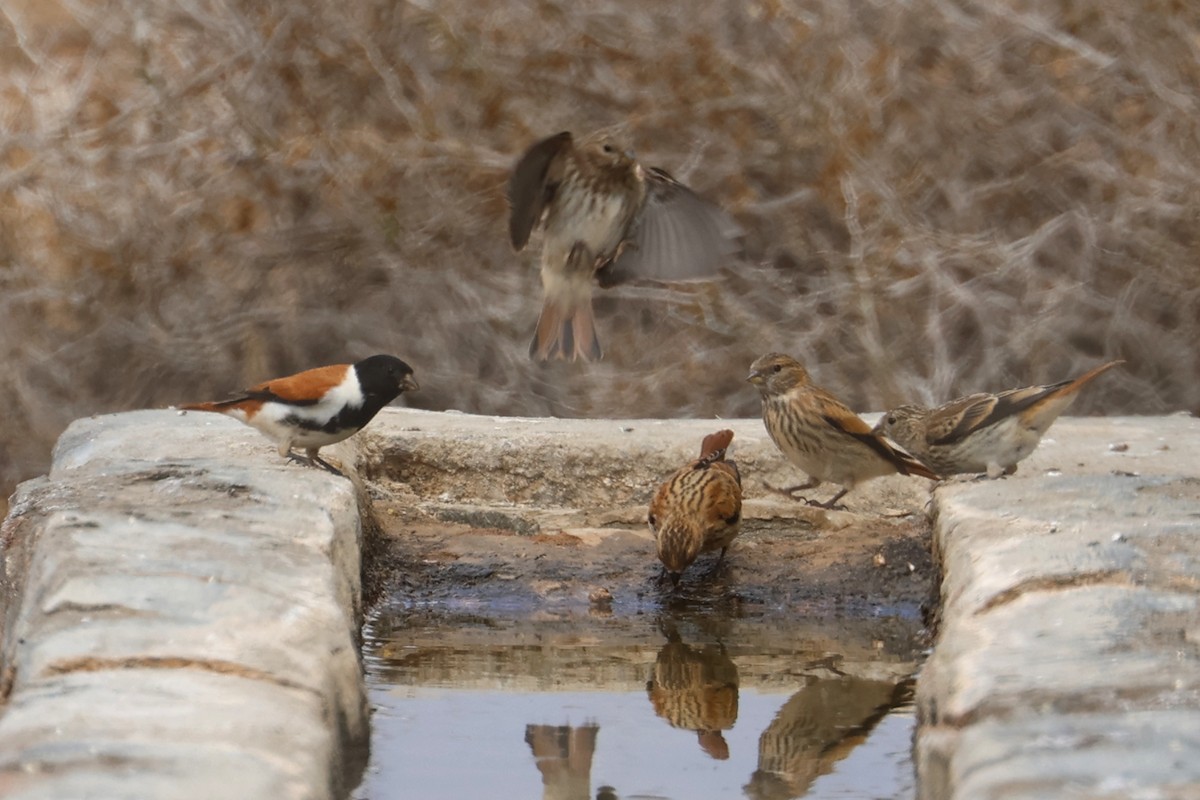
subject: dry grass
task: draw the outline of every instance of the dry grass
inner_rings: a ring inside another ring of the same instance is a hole
[[[76,416],[222,395],[241,385],[314,365],[392,351],[413,363],[424,388],[413,404],[489,413],[597,416],[753,415],[758,400],[742,379],[752,358],[768,348],[792,352],[858,409],[1067,377],[1105,358],[1125,357],[1129,367],[1100,381],[1075,410],[1121,412],[1200,411],[1200,165],[1200,6],[1180,0],[1080,3],[1063,0],[891,0],[662,4],[625,1],[468,3],[200,0],[5,0],[0,16],[0,354],[9,377],[0,387],[0,487],[45,469],[54,437]],[[505,171],[534,136],[622,123],[645,161],[666,167],[730,209],[747,228],[747,259],[714,284],[617,289],[597,304],[607,360],[595,366],[534,366],[524,355],[539,303],[532,253],[512,254],[505,238]]]

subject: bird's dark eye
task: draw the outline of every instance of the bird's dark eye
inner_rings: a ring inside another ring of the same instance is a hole
[[[775,374],[779,372],[783,369],[781,364],[774,364],[772,370]]]
[[[609,143],[605,143],[602,148],[605,153],[611,154],[615,152],[615,148]]]
[[[889,425],[895,425],[897,422],[897,418],[894,416],[888,416],[886,419],[886,423]]]

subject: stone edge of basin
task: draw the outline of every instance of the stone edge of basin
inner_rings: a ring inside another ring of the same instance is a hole
[[[943,800],[1061,797],[1193,797],[1200,793],[1200,744],[1195,722],[1200,709],[1200,462],[1194,455],[1200,421],[1186,414],[1159,417],[1077,418],[1059,420],[1037,452],[1005,481],[953,482],[935,490],[934,545],[943,569],[939,637],[918,679],[915,753],[921,798]]]
[[[365,766],[369,727],[359,653],[361,524],[355,490],[350,481],[284,463],[257,433],[241,425],[213,425],[206,414],[181,417],[170,411],[145,411],[76,420],[58,440],[50,474],[18,486],[0,534],[4,612],[0,657],[0,785],[6,798],[94,796],[156,798],[337,798],[356,785]]]

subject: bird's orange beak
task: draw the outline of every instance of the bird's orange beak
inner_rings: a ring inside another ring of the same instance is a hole
[[[762,372],[758,370],[752,370],[748,375],[746,379],[749,382],[754,385],[761,385],[764,381],[764,376]]]

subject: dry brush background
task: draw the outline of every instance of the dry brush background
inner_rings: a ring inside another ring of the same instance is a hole
[[[392,351],[413,363],[424,390],[405,399],[417,406],[502,414],[585,416],[755,415],[758,398],[743,379],[751,359],[769,348],[792,352],[858,410],[1065,378],[1109,357],[1129,360],[1082,397],[1073,413],[1200,411],[1200,107],[1200,5],[1182,0],[808,0],[804,2],[397,2],[393,0],[2,0],[0,15],[0,489],[45,469],[54,437],[76,416],[221,396],[244,385],[312,366]],[[517,154],[537,136],[622,124],[643,161],[664,167],[731,210],[747,230],[746,258],[710,284],[626,287],[601,297],[597,317],[608,358],[598,365],[532,365],[525,354],[540,300],[533,252],[512,254],[506,239],[503,181]]]

